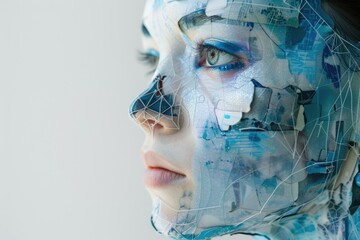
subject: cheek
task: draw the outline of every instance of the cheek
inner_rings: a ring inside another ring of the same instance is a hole
[[[199,134],[193,158],[193,176],[196,195],[200,202],[196,203],[201,207],[215,205],[219,203],[223,204],[223,209],[231,212],[236,204],[236,208],[258,211],[266,204],[267,208],[263,211],[271,211],[285,207],[292,203],[298,197],[296,192],[298,187],[298,183],[306,178],[306,174],[303,170],[305,166],[305,159],[303,154],[297,154],[304,152],[303,146],[297,145],[294,132],[285,133],[263,132],[241,132],[234,130],[229,131],[224,134],[209,120],[202,129],[199,129]]]
[[[242,74],[238,74],[229,78],[222,77],[224,78],[214,79],[202,73],[198,71],[195,75],[195,82],[193,89],[196,95],[195,100],[196,112],[193,119],[196,121],[196,126],[204,127],[204,122],[209,119],[218,124],[221,130],[225,131],[229,130],[229,127],[236,124],[242,118],[244,113],[249,113],[254,96],[255,87],[251,78],[244,77]],[[193,104],[189,103],[188,105],[194,105],[194,101]]]
[[[242,164],[246,165],[246,169],[257,169],[265,176],[271,176],[276,175],[282,179],[289,174],[296,164],[303,166],[302,160],[300,156],[294,156],[293,153],[303,152],[303,146],[297,146],[295,140],[296,136],[295,132],[291,131],[282,134],[274,132],[260,133],[262,132],[241,132],[239,128],[235,125],[228,132],[221,131],[217,114],[217,109],[212,100],[218,99],[217,103],[229,99],[224,107],[236,106],[236,104],[231,104],[231,100],[237,100],[236,95],[231,99],[229,94],[225,96],[220,96],[210,98],[199,87],[183,92],[182,103],[182,107],[186,110],[188,121],[188,133],[194,135],[195,143],[194,147],[195,149],[193,160],[193,167],[196,171],[205,167],[207,168],[217,161],[221,161],[221,166],[214,168],[220,171],[228,171],[232,166],[228,160],[241,159]],[[269,159],[277,159],[280,155],[286,164],[276,164],[272,165],[271,170],[259,170],[264,166],[270,166]],[[274,166],[282,166],[285,168],[275,169]]]
[[[188,121],[187,128],[183,130],[192,135],[194,139],[192,147],[192,155],[190,160],[192,180],[194,192],[192,203],[194,208],[203,208],[211,206],[218,206],[219,202],[229,214],[233,211],[239,213],[238,209],[250,209],[258,212],[266,204],[268,212],[289,206],[297,197],[298,182],[306,178],[305,167],[304,145],[298,144],[305,141],[299,141],[295,131],[283,132],[241,132],[238,126],[234,126],[228,131],[221,131],[216,113],[219,101],[225,101],[224,107],[235,106],[238,101],[236,94],[242,91],[236,88],[236,78],[233,84],[226,84],[215,82],[204,82],[193,76],[190,81],[183,85],[179,96],[180,104],[186,113]],[[238,83],[242,87],[246,82],[241,78]],[[243,95],[250,91],[244,88]],[[229,89],[236,89],[232,93]]]
[[[243,78],[252,79],[256,79],[261,85],[265,87],[282,89],[290,85],[297,85],[294,80],[293,76],[289,70],[289,64],[287,59],[279,59],[275,58],[268,56],[270,57],[265,57],[261,60],[255,63],[241,74]]]

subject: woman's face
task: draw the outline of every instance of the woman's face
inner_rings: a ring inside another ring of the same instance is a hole
[[[134,102],[131,108],[131,114],[146,131],[146,140],[141,151],[146,168],[145,184],[153,199],[152,221],[157,230],[165,234],[180,236],[198,234],[211,229],[221,229],[225,226],[237,226],[246,230],[257,224],[280,216],[290,209],[314,198],[324,186],[321,180],[313,181],[311,175],[318,170],[309,167],[309,160],[317,161],[335,150],[332,121],[328,121],[326,126],[319,126],[319,109],[332,109],[335,97],[329,97],[329,103],[319,104],[322,94],[335,95],[339,82],[328,78],[324,70],[324,63],[336,67],[336,58],[330,54],[324,57],[324,38],[330,32],[326,27],[313,30],[307,20],[301,19],[297,11],[282,11],[269,5],[261,7],[251,15],[249,8],[254,6],[240,2],[232,6],[226,1],[180,1],[148,0],[143,19],[143,35],[144,57],[155,69],[150,86]]]

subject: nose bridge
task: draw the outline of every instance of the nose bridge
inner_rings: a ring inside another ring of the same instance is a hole
[[[182,129],[181,128],[183,117],[181,114],[182,108],[180,104],[181,100],[179,86],[182,81],[183,80],[179,77],[182,69],[179,65],[179,54],[175,54],[176,51],[170,53],[164,49],[160,50],[163,54],[159,62],[154,79],[151,82],[148,88],[136,98],[130,107],[129,112],[131,117],[147,132],[155,132],[167,134],[172,134]],[[164,47],[166,44],[161,45]]]

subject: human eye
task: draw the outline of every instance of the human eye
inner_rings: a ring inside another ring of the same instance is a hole
[[[150,67],[152,69],[147,73],[151,74],[154,73],[158,64],[159,60],[159,52],[153,49],[150,49],[139,53],[139,60],[145,64],[146,65]]]
[[[251,63],[247,55],[247,51],[243,48],[235,44],[222,41],[218,40],[209,40],[203,42],[199,47],[200,51],[199,52],[198,63],[196,64],[200,67],[210,70],[215,70],[227,72],[227,71],[244,70]]]

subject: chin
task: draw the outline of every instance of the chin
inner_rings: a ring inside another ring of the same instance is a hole
[[[165,202],[158,196],[153,196],[153,206],[151,220],[154,229],[161,234],[176,239],[206,239],[217,236],[238,232],[254,232],[260,229],[268,223],[279,217],[289,210],[291,204],[281,209],[247,209],[243,207],[232,209],[231,202],[226,201],[217,207],[207,207],[187,206],[192,200],[193,196],[184,194],[180,200],[174,201],[172,205]]]
[[[154,206],[151,218],[152,225],[157,232],[163,235],[176,239],[209,239],[214,237],[239,232],[255,232],[255,228],[260,228],[264,223],[265,213],[253,212],[243,209],[234,214],[238,220],[230,224],[229,219],[219,218],[219,209],[215,210],[204,210],[206,211],[195,210],[175,211],[162,204],[161,201],[154,201]]]

